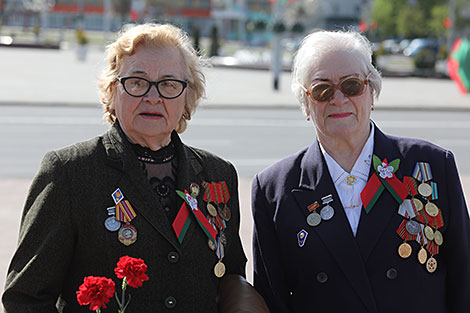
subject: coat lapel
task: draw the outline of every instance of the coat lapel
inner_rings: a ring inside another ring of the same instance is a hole
[[[190,185],[194,183],[199,186],[199,195],[196,197],[198,205],[198,209],[202,212],[204,216],[208,215],[203,204],[204,189],[202,185],[203,177],[202,178],[203,168],[202,166],[196,157],[187,146],[183,145],[178,135],[174,132],[172,136],[172,140],[175,144],[178,161],[176,189],[184,192],[186,190],[191,194]],[[196,237],[197,232],[203,233],[200,226],[194,216],[192,216],[191,224],[181,245],[182,249],[193,243],[193,241]],[[184,200],[178,196],[176,202],[178,211]]]
[[[399,205],[389,192],[385,189],[382,194],[369,213],[366,213],[364,209],[362,210],[356,238],[364,261],[366,262],[373,249],[378,243],[379,239],[389,223],[397,212]],[[403,157],[389,139],[375,126],[374,149],[374,154],[378,156],[382,160],[386,158],[389,163],[398,157],[403,165]],[[400,167],[395,174],[402,182],[403,176]],[[369,175],[369,179],[374,172],[373,165],[372,164]]]
[[[291,190],[293,195],[306,218],[309,213],[307,206],[313,202],[318,200],[321,209],[321,198],[329,194],[333,194],[333,202],[329,204],[335,209],[335,215],[331,220],[323,221],[317,226],[311,228],[321,239],[353,287],[356,292],[370,312],[377,312],[373,295],[359,248],[354,237],[340,200],[335,188],[319,146],[318,140],[314,140],[316,141],[310,146],[302,160],[299,188]]]
[[[115,124],[105,136],[104,143],[110,166],[121,169],[122,175],[116,187],[121,189],[126,199],[129,200],[138,215],[140,214],[146,220],[167,240],[180,252],[180,245],[171,226],[166,215],[160,205],[142,169],[129,144],[125,138],[119,125]]]

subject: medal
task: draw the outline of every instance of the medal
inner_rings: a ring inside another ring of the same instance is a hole
[[[398,251],[399,256],[403,258],[407,258],[411,255],[412,251],[412,249],[410,245],[406,242],[404,242],[399,246]]]
[[[207,207],[207,210],[211,216],[216,217],[217,215],[217,210],[213,204],[212,203],[208,203],[206,209]]]
[[[199,195],[200,189],[199,185],[195,183],[191,183],[190,186],[190,191],[193,196],[196,197]]]
[[[414,205],[417,211],[421,211],[423,209],[423,205],[421,201],[420,200],[416,198],[412,198]]]
[[[229,221],[231,218],[231,212],[227,205],[225,204],[224,203],[223,210],[225,218],[224,219],[225,221]]]
[[[434,242],[439,246],[443,244],[443,237],[441,232],[437,230],[434,233]]]
[[[429,184],[422,182],[418,187],[418,191],[423,197],[427,197],[431,195],[432,193],[432,188]]]
[[[216,251],[216,243],[210,239],[208,239],[208,244],[209,248],[213,251]]]
[[[129,224],[123,224],[119,230],[118,234],[118,238],[120,242],[127,246],[131,245],[132,244],[136,241],[137,237],[137,231],[135,227]]]
[[[124,198],[124,196],[120,189],[118,188],[112,193],[112,197],[116,205],[117,204]]]
[[[316,226],[320,224],[322,218],[321,217],[318,213],[314,211],[315,212],[310,213],[307,217],[307,221],[308,225],[312,226]]]
[[[428,202],[425,206],[425,210],[427,214],[428,214],[432,217],[436,217],[439,213],[439,209],[438,208],[434,203],[430,202]]]
[[[224,232],[222,231],[220,231],[219,234],[220,240],[223,245],[227,245],[227,238]]]
[[[214,267],[214,273],[216,277],[220,278],[224,276],[226,269],[225,270],[225,265],[219,260],[217,264]]]
[[[428,225],[426,225],[424,229],[424,233],[427,239],[431,241],[434,240],[434,232],[432,228]]]
[[[426,268],[429,273],[433,273],[437,268],[437,261],[434,257],[430,257],[427,261],[426,264]]]
[[[106,218],[105,223],[104,221],[105,228],[109,231],[113,232],[119,230],[121,226],[121,222],[116,220],[114,216],[109,216],[111,217]]]
[[[427,253],[426,251],[422,246],[420,250],[418,253],[418,260],[420,264],[424,264],[426,262],[427,258]]]
[[[115,219],[115,208],[114,206],[112,207],[108,207],[107,209],[109,217],[106,219],[105,220],[104,224],[106,229],[109,231],[113,232],[119,230],[119,229],[121,226],[121,222]]]
[[[327,205],[323,207],[320,212],[320,215],[323,220],[330,220],[334,215],[334,208],[329,205]]]
[[[410,234],[414,235],[418,235],[419,231],[420,233],[421,228],[418,222],[417,222],[413,220],[409,220],[406,224],[406,229]]]
[[[217,211],[220,216],[226,221],[229,221],[231,217],[231,213],[227,206],[221,203],[218,206]],[[225,206],[222,206],[223,205]]]

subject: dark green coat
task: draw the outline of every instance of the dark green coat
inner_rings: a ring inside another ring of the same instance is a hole
[[[219,283],[213,272],[217,257],[207,244],[207,238],[194,219],[181,245],[178,241],[170,223],[155,195],[130,145],[119,126],[115,125],[102,136],[49,153],[45,156],[40,169],[32,184],[25,206],[22,219],[18,246],[11,263],[2,300],[6,312],[22,313],[73,312],[89,312],[89,306],[79,306],[76,299],[76,292],[86,276],[104,276],[114,280],[119,291],[120,283],[113,272],[119,257],[126,255],[143,259],[148,266],[147,274],[151,278],[138,289],[127,288],[132,297],[127,313],[168,312],[217,312],[216,299]],[[186,146],[180,140],[177,134],[173,133],[172,140],[175,144],[178,161],[177,190],[189,190],[190,183],[196,183],[202,188],[197,199],[202,212],[207,215],[206,204],[203,199],[202,181],[213,182],[226,181],[231,196],[227,206],[231,209],[232,217],[227,223],[227,241],[224,260],[228,274],[239,274],[244,276],[246,260],[239,236],[240,219],[238,197],[238,184],[236,171],[231,164],[205,151]],[[119,187],[138,215],[131,223],[137,230],[137,241],[128,247],[118,241],[118,233],[108,231],[103,224],[108,215],[107,208],[115,205],[111,195]],[[102,312],[117,312],[116,299],[112,299]],[[168,297],[174,297],[176,304],[173,309],[169,309]],[[183,200],[177,196],[177,208],[181,206]]]

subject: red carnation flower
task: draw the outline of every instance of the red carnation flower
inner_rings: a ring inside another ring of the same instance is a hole
[[[115,273],[118,278],[122,279],[126,277],[128,285],[134,288],[138,288],[138,287],[142,286],[143,281],[149,280],[149,277],[145,273],[147,269],[147,266],[142,259],[138,259],[127,256],[124,256],[120,258],[115,269]]]
[[[84,278],[83,284],[79,287],[79,291],[76,292],[77,296],[77,300],[80,305],[86,305],[90,304],[90,310],[96,311],[102,306],[106,309],[106,304],[113,295],[115,291],[115,284],[112,280],[105,277],[99,277],[89,276]]]

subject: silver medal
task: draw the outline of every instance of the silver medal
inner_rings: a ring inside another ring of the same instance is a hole
[[[307,217],[307,223],[311,226],[316,226],[320,224],[322,218],[321,218],[320,214],[319,214],[315,212],[311,212]]]
[[[334,215],[334,208],[329,205],[327,205],[323,207],[320,212],[321,218],[324,220],[330,220]]]
[[[406,229],[409,233],[413,235],[417,235],[421,230],[421,228],[418,222],[417,222],[413,220],[409,220],[406,225]]]
[[[117,220],[116,220],[114,216],[107,217],[104,223],[106,229],[112,232],[119,230],[121,226],[121,222]]]

